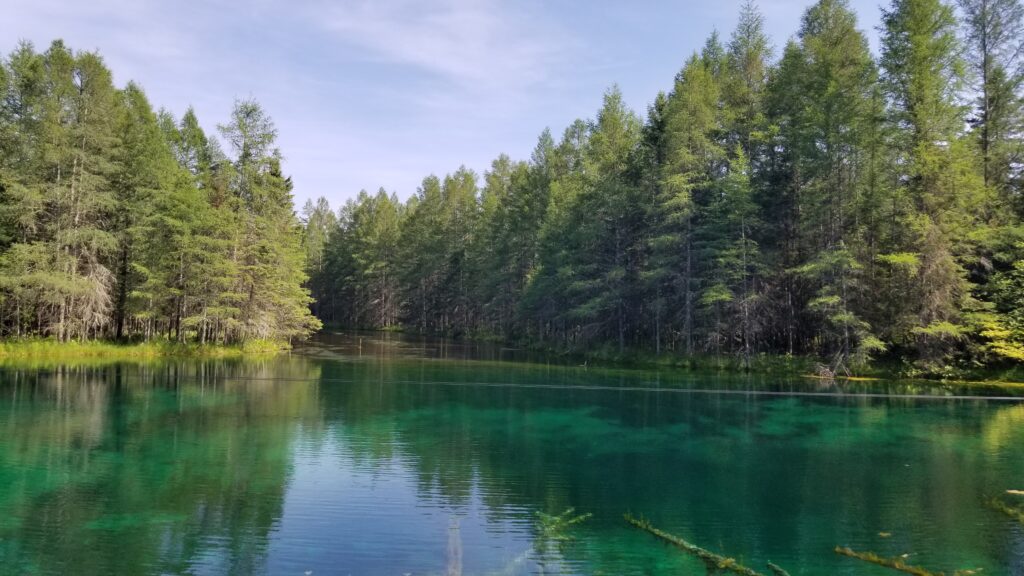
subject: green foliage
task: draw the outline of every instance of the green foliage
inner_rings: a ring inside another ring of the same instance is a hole
[[[44,54],[24,42],[0,64],[0,146],[4,151],[0,175],[0,336],[50,336],[59,341],[138,337],[148,340],[162,337],[178,342],[244,342],[256,339],[286,340],[306,335],[320,324],[308,311],[309,296],[303,285],[306,258],[300,242],[301,228],[293,213],[290,180],[282,177],[273,124],[256,102],[240,101],[224,133],[238,157],[231,161],[203,132],[191,108],[178,124],[168,112],[154,113],[140,86],[130,83],[121,90],[112,85],[111,73],[97,54],[71,50],[56,40]]]
[[[356,325],[364,324],[376,327],[388,327],[396,324],[398,320],[398,257],[401,219],[403,215],[402,206],[394,195],[388,195],[382,188],[374,197],[361,193],[354,204],[349,206],[346,220],[351,226],[346,237],[354,260],[356,275],[353,279],[356,286],[356,302],[372,302],[370,309],[360,311]]]
[[[1013,165],[1020,162],[1023,153],[1021,131],[1024,126],[1024,99],[1020,97],[1024,75],[1024,5],[1019,0],[958,0],[963,16],[962,26],[967,45],[966,61],[971,72],[970,83],[975,93],[974,114],[969,118],[982,160],[982,173],[985,185],[993,187],[1004,201],[1021,208],[1019,197],[1021,190],[1020,170]]]
[[[657,95],[643,121],[626,107],[617,87],[608,91],[594,119],[571,122],[558,143],[545,130],[530,160],[520,162],[500,155],[480,181],[465,167],[444,178],[429,176],[406,204],[384,194],[359,196],[332,225],[326,205],[308,207],[305,239],[318,315],[339,324],[381,327],[400,325],[423,331],[514,340],[533,346],[610,358],[643,358],[665,363],[716,362],[752,368],[770,354],[819,359],[831,374],[864,371],[873,359],[916,375],[957,376],[985,367],[1012,371],[1024,358],[1024,228],[1020,223],[1024,110],[1020,0],[960,0],[963,19],[944,0],[894,0],[882,11],[881,55],[875,58],[847,0],[818,0],[805,11],[797,34],[775,60],[758,7],[746,2],[726,44],[714,33],[700,52],[687,59],[668,92]],[[7,194],[28,206],[36,202],[26,188],[9,185]],[[7,238],[25,227],[7,217]],[[12,252],[12,266],[29,257]]]

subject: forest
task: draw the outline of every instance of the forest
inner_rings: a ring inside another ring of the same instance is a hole
[[[237,100],[230,118],[217,129],[229,149],[223,150],[214,136],[205,134],[191,108],[179,118],[164,110],[154,111],[141,87],[131,82],[119,90],[99,53],[73,51],[59,40],[42,53],[23,41],[0,64],[0,338],[48,337],[60,341],[77,340],[160,341],[232,344],[255,340],[288,341],[314,332],[321,325],[310,313],[302,226],[293,209],[291,180],[282,173],[275,125],[255,100]]]
[[[872,360],[895,362],[918,374],[944,374],[965,367],[1014,365],[1024,360],[1024,14],[1020,0],[893,0],[882,12],[877,56],[845,0],[820,0],[805,11],[797,34],[778,51],[767,37],[764,16],[751,1],[743,6],[735,30],[726,38],[714,33],[683,65],[669,91],[656,95],[643,117],[628,108],[616,86],[608,90],[594,119],[572,121],[558,140],[545,129],[527,161],[500,155],[481,176],[463,166],[446,176],[427,175],[416,193],[404,203],[393,192],[361,193],[335,213],[324,198],[303,207],[305,264],[315,315],[330,326],[388,328],[526,343],[547,349],[740,358],[769,354],[818,357],[832,373],[850,372]],[[249,157],[244,153],[224,170],[191,169],[192,179],[212,178],[213,183],[186,187],[190,192],[245,186]],[[160,299],[164,327],[177,325],[177,296]],[[153,310],[133,295],[130,308],[133,330]],[[5,260],[9,269],[34,245],[20,242]],[[78,277],[86,284],[92,260],[80,249]],[[206,288],[191,307],[193,320],[203,298],[219,290]],[[147,253],[124,238],[132,256]],[[64,310],[50,302],[42,309],[53,314]],[[32,234],[55,234],[50,223]]]

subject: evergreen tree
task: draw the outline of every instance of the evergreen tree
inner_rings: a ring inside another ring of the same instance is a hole
[[[449,275],[449,261],[445,232],[447,224],[441,181],[435,175],[425,178],[415,197],[409,203],[406,224],[402,229],[400,238],[401,254],[399,259],[401,268],[399,272],[403,289],[404,315],[405,319],[422,331],[442,332],[448,328],[442,309],[444,305],[443,300],[444,284]]]
[[[116,169],[113,179],[116,207],[113,216],[113,228],[117,243],[114,265],[116,284],[113,318],[115,338],[120,339],[125,335],[125,326],[129,313],[129,296],[140,280],[133,267],[137,257],[135,252],[140,236],[146,232],[140,225],[148,216],[156,197],[166,193],[179,181],[179,169],[171,155],[154,112],[140,87],[130,83],[122,92],[123,103],[117,125],[119,142]]]
[[[101,58],[93,52],[75,52],[57,40],[42,54],[24,42],[0,64],[0,307],[0,335],[48,335],[60,340],[133,337],[233,341],[257,337],[283,339],[306,335],[319,324],[308,311],[309,295],[302,289],[304,260],[290,195],[291,183],[281,175],[279,154],[272,148],[275,132],[269,119],[254,102],[241,102],[225,132],[240,154],[233,163],[223,156],[215,140],[207,138],[190,108],[178,124],[168,112],[154,113],[141,87],[131,82],[118,90]]]
[[[398,260],[400,227],[403,210],[397,198],[381,189],[375,196],[362,192],[350,207],[347,238],[353,259],[354,271],[353,277],[356,293],[357,302],[365,303],[365,308],[360,310],[357,316],[359,325],[374,327],[387,327],[397,324],[401,305],[398,299]]]
[[[779,215],[776,236],[783,239],[778,256],[785,272],[780,285],[786,291],[780,301],[793,322],[815,326],[813,333],[804,334],[791,324],[789,337],[833,358],[833,370],[845,367],[852,356],[862,362],[869,352],[881,349],[864,317],[867,307],[858,301],[864,285],[860,282],[861,261],[873,259],[875,247],[862,244],[865,232],[857,210],[868,209],[860,196],[871,193],[872,163],[868,151],[875,110],[876,73],[865,37],[856,29],[856,18],[843,0],[821,0],[805,13],[797,41],[789,44],[770,86],[770,118],[774,128],[774,156],[771,187],[780,192],[769,199],[770,210]]]
[[[728,111],[729,137],[727,148],[731,150],[737,144],[741,145],[748,158],[757,158],[755,148],[762,137],[764,126],[763,101],[768,79],[772,47],[765,30],[764,17],[753,0],[745,0],[740,11],[738,23],[730,39],[724,61],[725,107]],[[718,51],[713,43],[704,50],[711,55],[717,56]],[[712,41],[717,44],[717,37],[713,37]],[[718,67],[716,62],[712,67]]]
[[[1024,128],[1024,95],[1021,91],[1024,86],[1024,7],[1019,0],[960,0],[959,4],[963,12],[963,26],[967,43],[967,60],[973,76],[973,88],[977,95],[975,99],[975,114],[970,118],[980,150],[985,185],[995,187],[1004,200],[1014,201],[1019,188],[1019,166],[1024,156],[1021,133]]]
[[[760,318],[761,297],[758,283],[764,272],[761,252],[754,235],[758,227],[756,206],[753,196],[750,166],[741,147],[737,147],[726,174],[716,181],[711,194],[702,206],[701,229],[695,233],[695,240],[707,268],[699,288],[699,301],[704,317],[706,348],[715,352],[736,351],[747,363],[757,350]]]
[[[624,106],[619,88],[614,87],[605,94],[604,103],[595,121],[590,124],[579,171],[558,183],[564,190],[552,191],[552,196],[564,194],[562,210],[554,227],[572,226],[571,237],[562,239],[579,248],[568,255],[570,260],[562,264],[557,272],[568,320],[583,341],[612,336],[620,352],[625,347],[627,336],[634,332],[633,320],[639,309],[639,278],[642,262],[642,226],[644,215],[635,176],[632,172],[634,157],[640,143],[640,120]]]
[[[577,218],[578,199],[584,186],[584,152],[588,145],[590,131],[587,123],[578,119],[567,127],[559,144],[545,156],[546,173],[550,183],[548,205],[538,231],[536,265],[527,280],[520,312],[533,327],[534,332],[539,339],[553,345],[567,345],[577,336],[578,330],[572,319],[569,288],[576,273],[569,261],[581,248],[581,219]]]
[[[395,290],[405,325],[455,335],[480,332],[567,348],[650,348],[694,354],[734,354],[746,360],[761,352],[808,354],[827,359],[829,371],[843,373],[882,353],[939,373],[955,362],[1016,360],[1023,356],[1024,333],[1015,316],[1023,241],[1019,216],[1004,207],[1018,198],[1020,113],[1018,40],[1016,0],[962,0],[970,59],[978,77],[977,114],[969,119],[964,102],[964,70],[954,11],[940,0],[896,0],[882,13],[882,55],[876,63],[847,0],[819,0],[804,13],[799,32],[775,63],[762,16],[752,1],[743,5],[736,28],[725,46],[715,33],[685,64],[669,92],[657,95],[643,124],[623,103],[618,89],[609,90],[595,120],[570,123],[557,146],[546,131],[528,163],[500,155],[485,174],[479,196],[473,174],[464,169],[442,179],[430,176],[399,212]],[[363,194],[347,206],[323,253],[326,297],[355,325],[386,323],[377,312],[381,297],[365,271],[378,269],[366,238],[381,198]]]
[[[646,274],[655,294],[657,337],[659,350],[663,323],[677,330],[685,352],[694,352],[694,321],[699,280],[694,241],[698,204],[708,202],[714,183],[726,161],[723,120],[721,116],[722,89],[714,61],[694,55],[677,77],[674,91],[667,97],[664,107],[664,128],[662,160],[660,164],[660,184],[653,217],[654,232],[651,236],[651,259]],[[713,37],[706,52],[715,53],[717,40]]]
[[[971,248],[962,244],[968,232],[989,209],[982,181],[970,167],[974,161],[971,150],[960,140],[965,113],[958,100],[964,74],[956,31],[957,24],[952,8],[938,0],[896,0],[883,14],[882,62],[885,86],[891,102],[891,118],[899,132],[894,151],[903,169],[907,203],[897,225],[907,233],[894,233],[894,248],[910,257],[900,259],[914,268],[918,287],[911,298],[918,306],[905,307],[889,337],[897,344],[916,344],[924,361],[936,362],[944,358],[966,336],[961,314],[970,297],[963,262]],[[907,294],[893,294],[889,297],[907,300]]]

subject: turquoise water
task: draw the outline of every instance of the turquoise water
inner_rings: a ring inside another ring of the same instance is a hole
[[[643,516],[659,527],[764,572],[769,560],[796,574],[892,574],[889,570],[833,554],[836,545],[905,559],[934,571],[979,570],[978,574],[1024,574],[1024,524],[984,505],[990,496],[1023,508],[1024,498],[1005,491],[1024,488],[1024,405],[1012,391],[888,382],[840,384],[809,380],[588,368],[541,363],[518,351],[366,334],[323,336],[289,355],[260,361],[177,361],[99,366],[7,366],[0,369],[0,574],[263,574],[328,575],[705,574],[703,564],[624,523],[623,513]],[[538,513],[558,515],[571,508],[590,518],[563,531],[547,530]]]

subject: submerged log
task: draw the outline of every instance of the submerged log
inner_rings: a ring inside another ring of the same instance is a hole
[[[847,547],[841,547],[837,546],[834,550],[836,554],[858,559],[870,563],[889,568],[917,576],[944,576],[943,572],[932,572],[920,567],[907,564],[900,558],[884,558],[870,552],[857,552]]]
[[[988,498],[985,502],[988,507],[994,510],[1001,512],[1007,516],[1014,519],[1023,524],[1024,524],[1024,509],[1011,506],[996,498]]]
[[[674,535],[654,527],[646,520],[634,518],[628,513],[623,516],[629,524],[654,536],[661,540],[674,546],[679,549],[696,557],[704,563],[709,574],[721,572],[729,572],[743,576],[765,576],[765,575],[738,563],[735,559],[725,557],[700,547]],[[769,566],[776,575],[788,575],[785,571],[769,562]]]
[[[772,562],[768,562],[767,566],[771,572],[777,576],[790,576],[788,572],[782,568]]]

